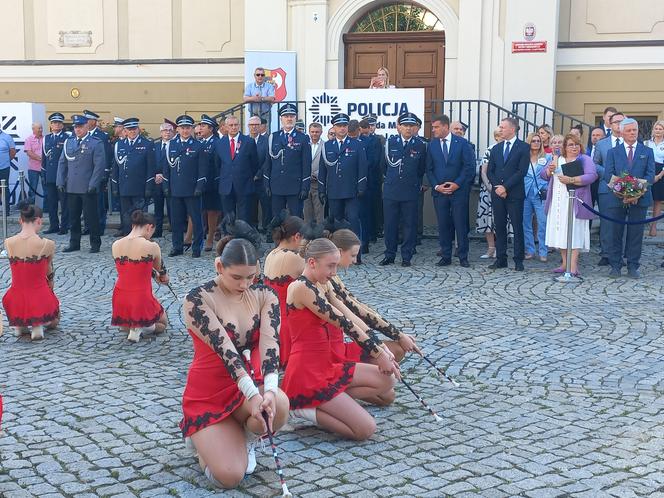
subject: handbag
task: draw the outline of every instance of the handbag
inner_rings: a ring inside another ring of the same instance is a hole
[[[538,196],[540,200],[540,201],[545,202],[547,196],[548,186],[542,188],[538,190]],[[530,164],[531,170],[532,170],[535,183],[536,187],[537,185],[537,176],[533,166],[531,162]]]

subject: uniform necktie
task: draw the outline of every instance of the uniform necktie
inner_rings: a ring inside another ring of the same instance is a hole
[[[506,162],[509,155],[510,149],[510,141],[506,141],[505,144],[503,158],[504,156],[504,162]]]
[[[403,146],[404,150],[406,149],[409,143],[409,140],[405,140]]]
[[[77,146],[81,146],[80,145],[82,141],[82,138],[77,138]]]
[[[619,146],[621,142],[620,143],[620,138],[617,138],[616,140],[615,147],[618,147]]]
[[[633,162],[633,145],[629,145],[628,148],[629,150],[627,159],[628,161],[630,168]]]
[[[162,143],[162,147],[161,148],[162,152],[165,151],[166,145],[166,143]]]
[[[442,151],[445,162],[447,162],[449,153],[447,143],[447,138],[443,138],[441,141],[442,147]]]
[[[337,142],[338,152],[341,153],[342,146],[342,142],[340,141]]]
[[[234,138],[231,138],[230,149],[230,151],[231,159],[234,160],[235,154],[235,142]]]

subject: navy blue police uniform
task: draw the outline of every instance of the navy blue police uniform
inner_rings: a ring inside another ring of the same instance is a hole
[[[133,140],[126,138],[116,141],[114,147],[114,162],[112,170],[111,184],[114,195],[119,195],[120,201],[121,227],[117,236],[124,236],[130,233],[131,227],[131,213],[137,209],[145,209],[147,199],[152,196],[154,188],[155,162],[154,146],[152,141],[139,135]],[[137,129],[139,122],[138,118],[128,118],[123,121],[124,128],[128,130]]]
[[[277,213],[287,207],[291,215],[302,217],[303,213],[303,203],[309,193],[311,177],[311,151],[309,137],[293,128],[290,132],[283,129],[270,135],[268,145],[268,155],[263,170],[265,189],[272,199],[272,212]],[[298,109],[292,104],[286,104],[279,111],[279,116],[296,115]]]
[[[219,172],[218,192],[221,197],[224,214],[235,213],[236,218],[251,223],[252,219],[252,209],[251,205],[254,198],[255,190],[254,178],[259,171],[259,165],[255,141],[251,137],[239,133],[235,136],[225,135],[219,139],[215,145],[214,154],[214,159]]]
[[[205,156],[202,152],[202,145],[192,136],[185,140],[178,134],[168,144],[166,156],[167,163],[164,170],[165,191],[170,197],[170,215],[172,226],[172,241],[173,247],[169,255],[174,256],[183,254],[183,242],[187,224],[187,216],[191,217],[193,228],[192,257],[200,257],[203,240],[202,206],[201,199],[206,184],[206,169]],[[190,116],[182,115],[177,118],[176,122],[178,127],[190,127],[194,126],[194,121]]]
[[[106,228],[108,205],[107,188],[114,159],[113,156],[113,149],[111,145],[109,135],[96,126],[90,132],[91,136],[96,138],[102,142],[104,147],[106,162],[106,167],[104,171],[104,175],[97,194],[98,210],[100,234],[103,235]],[[100,116],[95,112],[88,110],[83,110],[83,116],[90,120],[98,120]],[[87,230],[89,226],[86,221]]]
[[[383,147],[379,138],[374,132],[367,135],[361,135],[359,139],[365,147],[367,158],[367,189],[366,194],[361,198],[360,205],[360,217],[362,229],[362,252],[368,253],[369,242],[375,239],[375,219],[376,215],[375,202],[377,196],[380,190],[380,178],[382,174],[380,167],[383,153]],[[374,117],[366,117],[370,125],[377,123]]]
[[[98,202],[98,194],[106,171],[106,151],[102,141],[88,133],[79,139],[75,134],[67,138],[63,146],[63,150],[59,160],[56,184],[59,190],[66,192],[68,205],[70,226],[70,242],[65,252],[76,251],[80,249],[81,228],[81,212],[89,229],[91,247],[90,252],[98,252],[101,244],[101,233],[99,225]],[[74,126],[86,126],[88,119],[81,115],[76,115],[72,117]]]
[[[339,220],[344,219],[349,222],[353,231],[362,239],[361,225],[359,216],[360,210],[360,199],[365,193],[368,187],[367,172],[368,167],[365,147],[359,140],[346,136],[340,141],[336,139],[325,141],[324,157],[320,164],[318,180],[319,184],[319,194],[322,203],[328,202],[329,210],[329,215]],[[336,114],[332,120],[332,125],[348,125],[349,119],[347,114]]]
[[[68,207],[66,199],[66,193],[57,191],[57,176],[59,159],[62,153],[64,143],[69,136],[63,129],[58,133],[49,133],[44,138],[42,156],[42,178],[45,189],[45,194],[46,207],[49,217],[49,229],[45,231],[46,234],[55,233],[66,234],[69,226],[69,218]],[[64,123],[64,114],[56,112],[49,115],[49,121]],[[58,206],[60,206],[62,218],[59,217],[59,213]]]
[[[383,188],[383,203],[385,251],[383,261],[379,264],[384,265],[393,263],[397,252],[400,224],[402,228],[403,240],[401,246],[402,265],[409,266],[414,253],[417,239],[418,206],[423,177],[426,167],[426,144],[416,136],[406,139],[400,134],[391,136],[386,142],[384,153],[386,167]],[[397,118],[400,125],[415,125],[417,122],[413,113],[404,113]]]
[[[202,146],[202,152],[205,158],[206,168],[206,182],[204,191],[202,195],[202,209],[205,211],[222,211],[222,204],[219,192],[219,170],[218,165],[215,159],[215,147],[219,137],[216,132],[218,125],[217,121],[212,117],[202,113],[200,123],[208,125],[213,128],[213,133],[208,137],[199,140]],[[212,227],[213,231],[217,227]]]

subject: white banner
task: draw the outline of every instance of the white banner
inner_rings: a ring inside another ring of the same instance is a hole
[[[42,123],[44,130],[44,135],[48,133],[48,128],[45,117],[45,106],[42,104],[26,103],[0,103],[0,125],[3,131],[12,137],[16,145],[16,156],[11,165],[8,195],[18,183],[19,174],[19,170],[24,172],[26,181],[26,190],[28,189],[27,182],[28,157],[24,150],[25,139],[32,134],[32,123],[37,122]],[[17,186],[14,197],[9,201],[15,204],[18,200],[18,194],[21,186]],[[42,194],[41,183],[38,192]],[[41,205],[40,201],[36,202]]]
[[[265,83],[272,84],[275,88],[275,102],[288,101],[297,101],[297,81],[296,52],[256,51],[245,51],[245,89],[247,84],[255,81],[254,72],[257,67],[265,68]],[[272,105],[271,116],[271,130],[279,129],[278,110],[278,104]],[[246,118],[250,117],[248,108]]]
[[[396,133],[397,116],[405,112],[415,113],[423,122],[425,105],[423,88],[408,89],[341,89],[307,90],[306,95],[306,119],[307,125],[313,122],[320,123],[324,129],[324,138],[331,124],[331,117],[340,112],[348,114],[350,118],[360,120],[368,114],[375,114],[377,118],[376,133],[388,136]],[[421,135],[424,129],[419,129]]]

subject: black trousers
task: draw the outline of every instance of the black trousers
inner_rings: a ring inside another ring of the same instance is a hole
[[[157,234],[161,234],[163,229],[163,224],[165,213],[165,206],[168,207],[168,203],[165,198],[162,190],[161,185],[158,185],[154,192],[153,196],[155,223],[155,231]],[[169,216],[168,212],[165,216]]]
[[[133,211],[138,209],[142,210],[146,207],[146,202],[144,196],[120,196],[121,231],[126,236],[131,230],[131,215]]]
[[[272,212],[272,207],[270,198],[262,187],[259,189],[257,189],[257,193],[258,199],[260,205],[261,217],[261,227],[264,229],[268,227],[273,217]]]
[[[10,167],[6,167],[8,168],[0,169],[0,180],[4,179],[7,185],[6,196],[6,204],[4,207],[7,215],[9,215],[10,207],[9,195],[11,190],[11,186],[9,185]],[[2,199],[0,199],[0,203],[2,203]]]
[[[67,193],[67,200],[69,208],[70,232],[70,247],[80,247],[81,231],[81,215],[82,213],[86,224],[89,230],[90,244],[92,248],[99,248],[101,244],[98,207],[98,193],[88,194]]]
[[[177,251],[183,251],[184,234],[187,228],[187,216],[191,217],[192,221],[193,229],[192,252],[199,254],[202,248],[203,236],[202,209],[202,202],[201,197],[192,196],[190,197],[170,197],[170,211],[169,211],[172,227],[172,241],[173,249]]]
[[[498,262],[506,262],[507,258],[507,216],[509,215],[512,224],[514,235],[514,262],[522,262],[524,258],[524,243],[523,220],[524,199],[503,199],[492,192],[491,196],[493,213],[496,232],[496,257]]]
[[[59,192],[55,183],[46,183],[46,207],[49,217],[49,228],[54,229],[62,229],[67,230],[69,226],[69,211],[66,193]],[[62,218],[60,220],[58,206],[60,205]]]
[[[225,215],[231,212],[235,212],[236,219],[240,219],[254,226],[254,216],[252,212],[252,201],[254,197],[254,194],[244,195],[237,195],[234,189],[232,189],[230,194],[220,196],[222,199],[222,208]]]
[[[442,253],[442,257],[447,260],[451,260],[452,256],[452,251],[455,235],[458,243],[458,255],[460,260],[467,260],[469,248],[468,229],[468,220],[469,214],[468,197],[466,192],[456,192],[460,195],[436,195],[433,199],[438,225],[439,239],[439,243]]]

